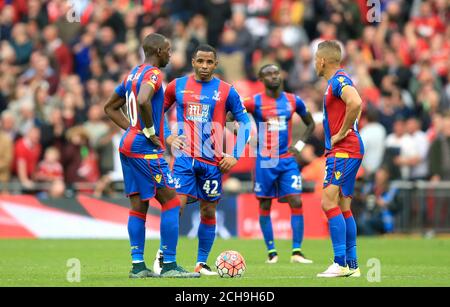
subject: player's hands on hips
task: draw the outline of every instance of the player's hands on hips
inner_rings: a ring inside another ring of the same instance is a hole
[[[288,153],[289,152],[295,155],[295,156],[299,156],[300,154],[300,153],[294,146],[290,146],[288,149]]]
[[[232,167],[234,167],[237,163],[237,159],[231,156],[225,156],[219,163],[219,167],[222,173],[226,173],[230,171]]]
[[[162,146],[162,144],[159,138],[155,133],[155,130],[153,126],[149,127],[145,127],[142,131],[142,132],[146,138],[152,142],[153,144],[159,148],[163,147]]]
[[[185,135],[179,135],[174,138],[171,144],[171,148],[181,150],[186,147],[186,141],[185,143],[186,137]]]
[[[148,138],[153,144],[159,148],[163,147],[162,146],[162,144],[158,136],[154,135],[153,135]]]
[[[333,146],[338,143],[346,137],[352,130],[353,129],[349,129],[343,134],[339,134],[339,133],[331,137],[331,147],[335,147]]]

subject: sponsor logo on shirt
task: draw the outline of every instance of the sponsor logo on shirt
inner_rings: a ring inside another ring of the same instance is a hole
[[[287,130],[287,127],[286,116],[279,116],[277,117],[272,117],[268,119],[268,130],[271,131],[282,131]]]
[[[187,119],[193,121],[205,123],[209,121],[209,116],[210,106],[206,104],[199,103],[193,102],[189,102],[186,104],[187,110]]]

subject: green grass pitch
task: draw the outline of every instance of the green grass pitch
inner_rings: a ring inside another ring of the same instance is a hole
[[[290,240],[276,240],[279,257],[279,264],[269,265],[264,263],[266,256],[263,240],[217,239],[210,256],[209,264],[213,265],[216,257],[224,250],[237,250],[245,257],[247,268],[243,278],[228,279],[203,276],[199,279],[150,279],[130,280],[127,275],[130,268],[129,243],[125,240],[0,240],[0,286],[113,286],[180,287],[184,286],[197,287],[273,287],[336,286],[450,286],[450,239],[442,238],[429,239],[377,237],[378,238],[359,238],[358,243],[359,261],[362,272],[361,278],[318,279],[315,275],[322,271],[331,263],[332,253],[330,240],[304,240],[303,250],[307,256],[314,260],[314,264],[307,265],[289,263],[290,255]],[[184,238],[179,239],[177,262],[189,270],[193,270],[196,255],[197,241]],[[69,268],[66,261],[72,258],[78,258],[81,264],[81,282],[68,282],[66,278]],[[156,240],[148,240],[146,244],[146,263],[151,267],[158,244]],[[367,278],[368,273],[374,278],[374,267],[366,265],[371,257],[380,260],[380,281],[370,282]]]

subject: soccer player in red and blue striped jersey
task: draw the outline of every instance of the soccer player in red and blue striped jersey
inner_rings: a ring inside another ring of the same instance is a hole
[[[315,56],[315,66],[318,76],[326,78],[328,83],[323,102],[323,123],[325,136],[326,160],[326,170],[322,200],[322,207],[326,214],[329,222],[329,227],[334,253],[334,263],[326,270],[317,277],[336,277],[347,276],[360,277],[360,271],[358,267],[356,249],[356,224],[351,211],[351,201],[357,172],[364,154],[364,147],[358,129],[358,119],[360,115],[362,101],[350,78],[341,67],[342,52],[339,44],[335,41],[324,41],[318,45],[318,49]]]
[[[292,146],[292,116],[296,113],[301,117],[307,128],[303,136],[303,140],[307,139],[314,130],[314,122],[303,101],[298,96],[282,91],[282,80],[279,67],[273,64],[269,64],[262,67],[259,72],[259,77],[265,87],[265,92],[257,94],[251,98],[245,98],[244,104],[248,112],[252,114],[256,123],[258,134],[258,144],[256,164],[254,191],[259,201],[260,209],[260,225],[268,252],[268,259],[265,263],[275,263],[279,260],[275,246],[270,211],[273,197],[283,202],[288,202],[291,209],[291,221],[293,240],[291,262],[295,263],[312,263],[312,261],[306,258],[302,252],[301,247],[303,239],[304,225],[302,203],[300,197],[302,190],[302,184],[300,172],[296,157],[300,152],[305,144],[301,139]]]
[[[233,86],[213,76],[214,71],[218,64],[216,50],[208,45],[200,45],[193,54],[192,63],[195,74],[175,79],[168,84],[165,94],[164,106],[167,111],[175,103],[177,114],[178,130],[177,135],[185,137],[185,145],[180,155],[176,155],[173,169],[175,179],[177,183],[177,192],[181,200],[183,208],[189,199],[200,200],[200,207],[201,220],[198,232],[199,244],[195,271],[205,275],[217,275],[206,263],[215,238],[216,220],[216,208],[222,192],[222,173],[228,172],[236,163],[250,137],[250,124],[246,110],[239,95]],[[236,143],[230,155],[224,154],[223,133],[226,115],[229,110],[240,124]]]
[[[164,36],[155,33],[147,36],[143,42],[145,57],[144,63],[133,68],[106,103],[105,112],[117,125],[126,131],[121,140],[119,149],[124,177],[125,191],[131,202],[131,208],[128,223],[128,230],[130,239],[132,262],[132,267],[129,277],[133,278],[154,277],[159,276],[147,268],[144,261],[145,231],[145,222],[149,199],[155,197],[161,205],[161,220],[160,229],[162,245],[166,256],[161,275],[163,277],[199,277],[199,273],[189,273],[176,264],[176,250],[178,238],[180,201],[174,190],[174,182],[167,164],[162,155],[164,151],[164,112],[163,108],[164,92],[162,86],[162,76],[159,67],[166,66],[170,58],[170,43]],[[126,104],[128,118],[123,114],[121,107]]]

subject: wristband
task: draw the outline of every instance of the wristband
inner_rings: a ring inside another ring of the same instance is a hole
[[[147,128],[147,127],[142,130],[142,131],[146,138],[150,138],[152,136],[156,134],[154,126],[149,127],[151,128]]]
[[[301,140],[300,140],[293,146],[298,150],[296,151],[301,152],[302,150],[306,144]]]

